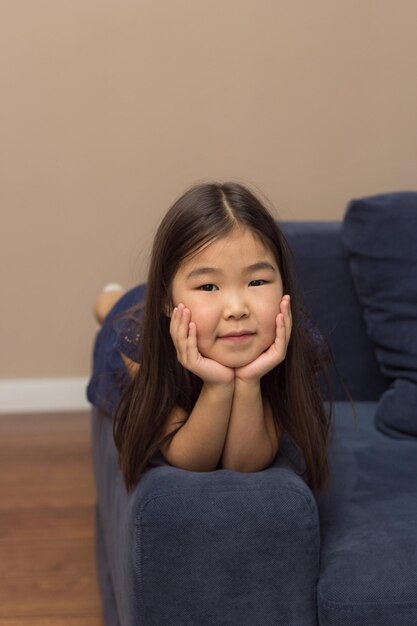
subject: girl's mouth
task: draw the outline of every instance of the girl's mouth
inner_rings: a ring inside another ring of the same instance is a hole
[[[228,342],[237,343],[244,342],[249,340],[253,337],[254,333],[250,331],[238,331],[240,332],[233,333],[229,333],[226,335],[220,336],[220,340],[221,339]]]

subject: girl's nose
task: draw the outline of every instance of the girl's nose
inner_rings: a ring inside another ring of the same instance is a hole
[[[247,305],[243,298],[236,294],[228,298],[224,308],[224,315],[225,319],[241,319],[247,317],[249,314],[249,310]]]

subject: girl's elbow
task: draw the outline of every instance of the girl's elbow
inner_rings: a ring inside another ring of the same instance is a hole
[[[274,459],[264,462],[253,462],[249,461],[247,462],[238,460],[229,462],[224,462],[221,468],[236,472],[241,473],[253,473],[265,470],[270,466],[273,460]]]
[[[263,454],[255,456],[251,454],[242,456],[238,455],[234,457],[224,455],[222,459],[222,468],[242,473],[251,473],[266,470],[274,461],[278,451],[278,446],[272,446]]]
[[[163,452],[161,449],[162,456],[169,464],[180,469],[193,472],[210,472],[216,470],[218,466],[218,459],[206,459],[199,457],[195,457],[191,455],[176,454],[168,451]]]

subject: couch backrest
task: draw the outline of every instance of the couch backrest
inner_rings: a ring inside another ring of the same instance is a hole
[[[354,400],[377,400],[389,382],[381,375],[376,359],[374,346],[368,338],[361,307],[355,292],[349,269],[348,260],[341,239],[341,222],[282,222],[280,225],[294,254],[304,308],[329,342],[339,374]],[[346,393],[334,372],[332,376],[334,387],[335,398],[339,400],[346,399]]]

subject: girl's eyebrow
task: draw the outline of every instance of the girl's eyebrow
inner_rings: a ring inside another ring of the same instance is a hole
[[[187,275],[187,279],[189,278],[201,276],[209,274],[219,274],[222,272],[221,271],[215,268],[207,267],[198,267],[194,269]]]
[[[196,267],[187,275],[187,279],[194,277],[198,277],[207,275],[220,274],[222,273],[221,270],[215,268],[209,267]],[[263,261],[252,264],[245,268],[245,273],[248,273],[261,270],[267,270],[271,271],[276,272],[276,268],[270,263],[265,261]]]
[[[247,267],[246,270],[248,272],[260,270],[270,270],[276,273],[276,269],[271,263],[264,261],[260,262],[258,262]]]

